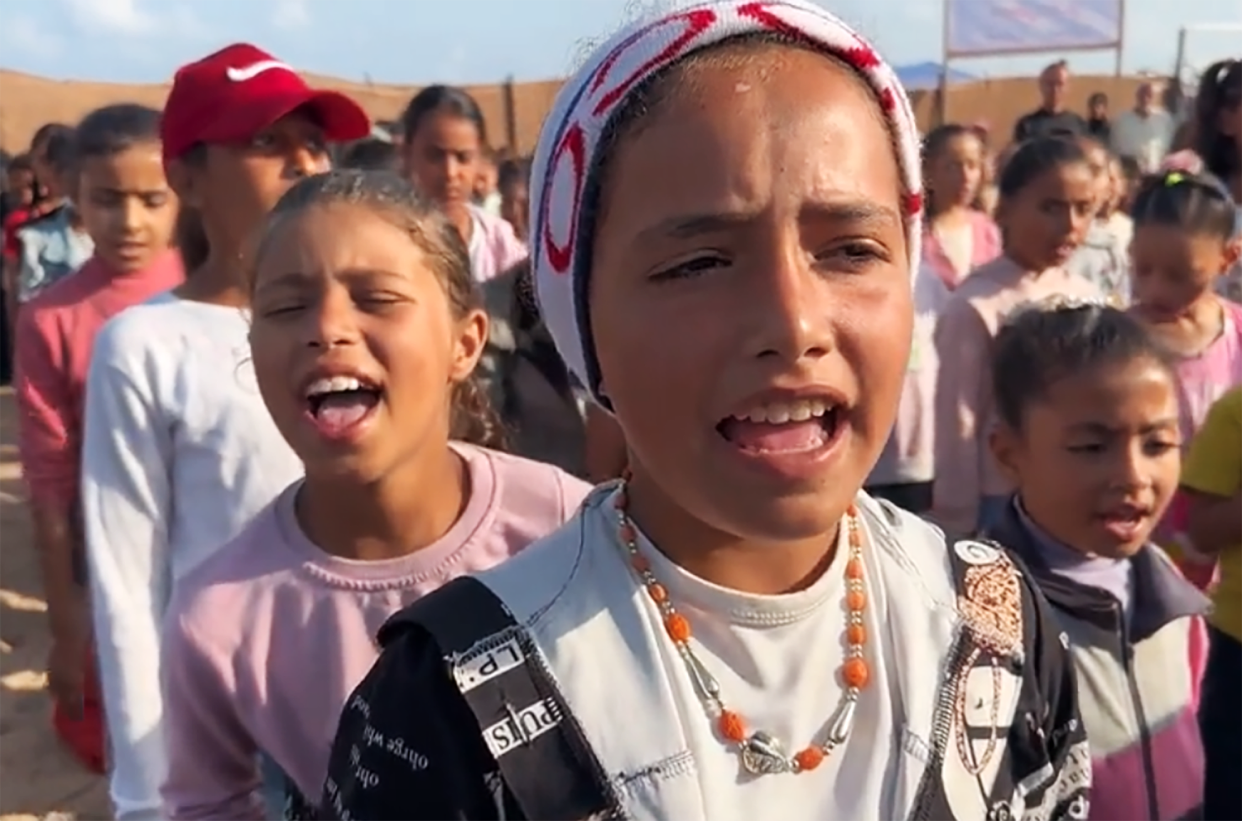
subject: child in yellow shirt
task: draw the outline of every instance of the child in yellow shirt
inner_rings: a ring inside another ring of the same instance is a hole
[[[1242,385],[1223,395],[1212,407],[1192,443],[1183,466],[1181,486],[1186,498],[1186,530],[1189,546],[1199,557],[1219,559],[1219,581],[1213,593],[1213,611],[1210,617],[1210,647],[1199,712],[1199,719],[1206,761],[1203,814],[1204,820],[1242,818],[1242,796],[1237,787],[1238,762],[1242,759],[1242,702],[1238,695],[1242,690]]]

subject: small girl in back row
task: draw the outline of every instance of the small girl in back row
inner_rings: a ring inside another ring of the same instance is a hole
[[[1225,188],[1213,177],[1174,170],[1150,179],[1138,194],[1131,210],[1136,228],[1131,250],[1133,261],[1132,287],[1135,300],[1131,311],[1175,357],[1182,442],[1187,446],[1205,419],[1211,406],[1231,387],[1242,383],[1242,306],[1217,294],[1216,283],[1238,260],[1238,245],[1232,238],[1234,227],[1234,205]],[[1215,556],[1199,556],[1185,538],[1185,507],[1179,498],[1160,527],[1160,543],[1168,546],[1189,577],[1204,589],[1212,582],[1216,564]]]
[[[301,795],[317,797],[325,779],[330,743],[346,698],[376,659],[375,633],[389,616],[450,578],[493,566],[568,520],[587,491],[586,484],[551,466],[488,450],[499,438],[482,390],[471,377],[488,332],[465,246],[453,227],[397,176],[386,172],[338,171],[304,180],[289,191],[275,208],[261,235],[254,264],[251,350],[260,391],[275,423],[305,466],[305,479],[292,483],[244,532],[184,580],[169,608],[164,644],[170,773],[162,791],[171,818],[262,818],[256,750],[265,750],[288,776],[295,807]]]
[[[934,335],[939,368],[935,387],[933,519],[950,533],[968,534],[988,523],[992,514],[1004,506],[1010,487],[987,452],[986,439],[993,417],[993,401],[988,380],[992,342],[1002,318],[1019,304],[1059,294],[1090,299],[1101,296],[1096,286],[1062,268],[1082,241],[1096,208],[1096,181],[1082,146],[1074,140],[1050,137],[1025,142],[1005,164],[1000,178],[997,220],[1003,235],[1004,255],[974,271],[959,287],[941,315]]]
[[[984,180],[986,150],[979,133],[968,126],[950,123],[932,130],[923,141],[923,158],[926,192],[926,218],[923,241],[923,264],[936,273],[951,292],[972,270],[998,257],[1002,251],[1000,232],[991,217],[974,207]]]
[[[1143,818],[1156,821],[1195,817],[1203,796],[1204,760],[1196,713],[1207,642],[1201,617],[1208,603],[1150,540],[1152,532],[1178,486],[1180,459],[1175,363],[1132,317],[1117,309],[1058,299],[1020,310],[1002,327],[995,342],[992,381],[999,423],[989,442],[998,465],[1017,490],[986,534],[1021,556],[1061,619],[1074,658],[1082,718],[1091,746],[1093,781],[1090,819],[1109,821]]]
[[[1212,177],[1171,170],[1149,180],[1136,197],[1132,210],[1135,231],[1131,249],[1132,261],[1133,312],[1164,346],[1176,354],[1182,442],[1188,443],[1211,407],[1230,387],[1242,383],[1242,305],[1223,298],[1214,291],[1217,281],[1238,260],[1239,248],[1233,241],[1235,206],[1226,190]]]

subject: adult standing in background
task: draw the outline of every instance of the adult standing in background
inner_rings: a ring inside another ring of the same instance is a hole
[[[1039,76],[1039,86],[1042,102],[1038,109],[1021,117],[1014,126],[1014,143],[1020,143],[1036,137],[1049,136],[1075,136],[1088,134],[1090,130],[1086,121],[1078,114],[1065,108],[1065,103],[1070,77],[1067,61],[1061,60],[1046,66]]]
[[[1134,107],[1120,114],[1114,122],[1111,140],[1113,150],[1120,156],[1134,158],[1143,174],[1155,173],[1170,148],[1176,127],[1174,119],[1170,113],[1156,105],[1156,88],[1152,82],[1143,82],[1136,91]]]

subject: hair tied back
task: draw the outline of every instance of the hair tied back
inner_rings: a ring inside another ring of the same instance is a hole
[[[1082,297],[1057,294],[1040,299],[1021,303],[1007,314],[1001,324],[1002,328],[1013,324],[1022,317],[1032,313],[1046,313],[1076,311],[1091,308],[1120,308],[1121,306],[1108,299],[1097,297]]]

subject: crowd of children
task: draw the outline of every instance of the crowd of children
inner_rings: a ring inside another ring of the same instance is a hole
[[[1195,149],[1140,177],[1094,136],[1036,136],[994,153],[980,129],[950,123],[921,136],[893,71],[859,35],[816,3],[704,0],[686,11],[648,10],[592,53],[558,93],[532,159],[494,153],[479,105],[461,88],[430,85],[409,101],[392,141],[374,138],[365,112],[345,95],[311,89],[295,71],[257,47],[238,43],[180,68],[163,111],[122,103],[40,131],[16,173],[42,192],[7,218],[5,256],[23,463],[48,604],[55,728],[88,766],[108,774],[116,818],[587,818],[1238,819],[1242,741],[1242,413],[1242,61],[1222,61],[1203,75],[1194,122]]]

